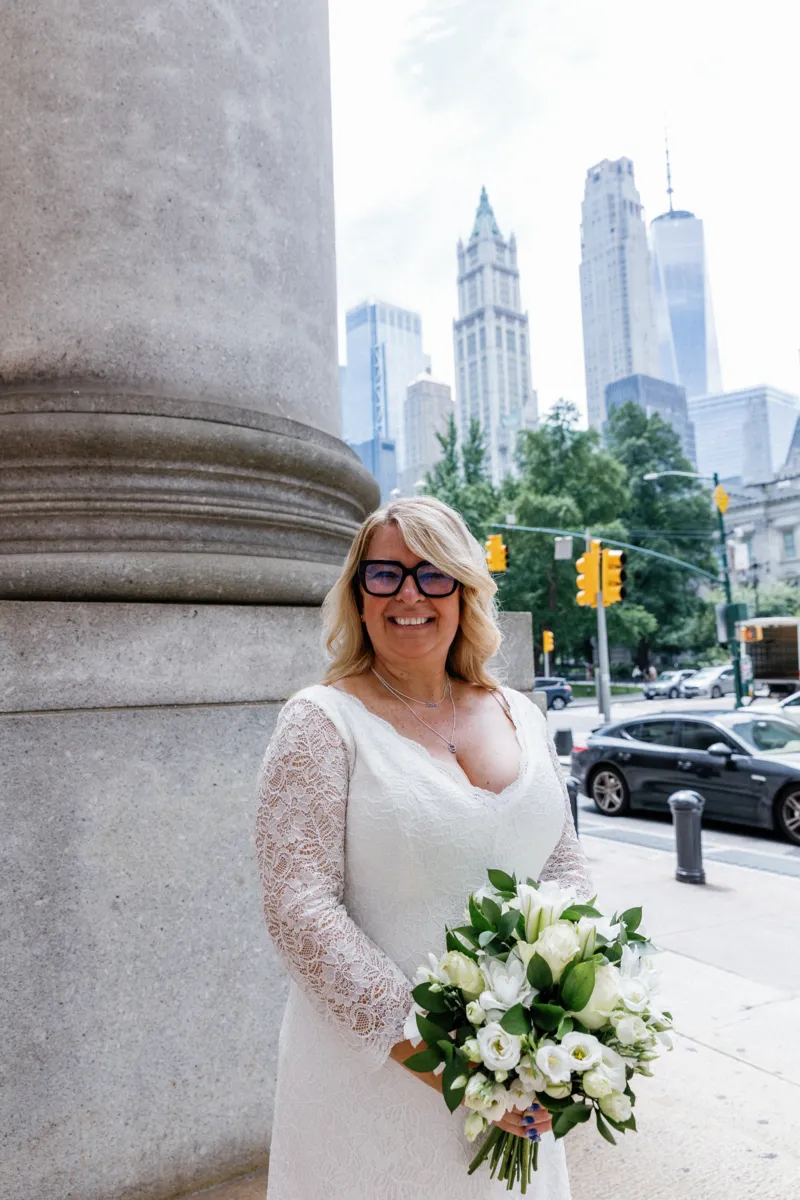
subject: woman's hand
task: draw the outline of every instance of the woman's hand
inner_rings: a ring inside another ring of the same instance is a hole
[[[552,1126],[552,1117],[550,1113],[535,1101],[528,1109],[523,1111],[512,1110],[508,1112],[498,1121],[494,1122],[503,1130],[521,1137],[527,1136],[536,1141],[539,1137],[533,1137],[534,1132],[540,1137],[542,1133],[550,1131]]]

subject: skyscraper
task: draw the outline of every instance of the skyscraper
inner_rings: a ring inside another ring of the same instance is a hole
[[[672,427],[680,440],[682,451],[691,464],[696,464],[696,448],[694,428],[688,414],[686,393],[684,388],[674,383],[639,374],[615,381],[607,386],[605,392],[606,413],[609,417],[614,410],[629,402],[637,404],[649,416],[656,414]]]
[[[653,290],[658,321],[660,377],[684,386],[688,398],[722,392],[721,373],[705,254],[703,222],[687,210],[674,210],[669,157],[667,149],[667,174],[669,210],[651,221],[650,232],[653,269]]]
[[[451,389],[448,385],[433,378],[430,372],[425,372],[412,381],[408,387],[405,410],[406,450],[407,465],[398,482],[402,492],[407,495],[415,495],[415,484],[424,478],[441,456],[442,450],[436,435],[445,433],[454,410]]]
[[[625,157],[615,161],[604,160],[587,172],[582,210],[580,279],[588,414],[590,425],[600,428],[605,420],[605,387],[616,380],[637,374],[660,377],[658,344],[652,295],[651,266],[642,206],[635,184],[632,162]]]
[[[721,478],[745,483],[769,481],[783,465],[787,457],[800,414],[800,398],[768,386],[762,386],[739,391],[691,398],[688,402],[689,414],[695,429],[698,471],[706,475],[717,472]]]
[[[357,451],[367,467],[378,478],[384,498],[395,485],[394,474],[405,468],[405,429],[404,410],[407,385],[430,365],[430,359],[423,353],[420,315],[371,298],[346,313],[347,363],[342,375],[342,437]]]
[[[459,239],[457,249],[458,271],[458,317],[454,322],[454,345],[456,376],[456,421],[460,440],[466,437],[471,419],[479,420],[487,448],[491,477],[496,484],[513,469],[513,452],[518,430],[537,426],[537,399],[531,383],[528,315],[521,308],[516,242],[513,233],[507,241],[502,236],[484,187],[471,233],[466,245]]]

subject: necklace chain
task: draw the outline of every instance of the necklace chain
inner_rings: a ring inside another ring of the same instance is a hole
[[[455,755],[457,748],[455,742],[456,720],[456,708],[449,677],[446,677],[445,692],[449,696],[453,711],[453,719],[450,740],[422,719],[406,701],[401,693],[386,681],[373,667],[371,671],[387,689],[401,701],[415,719],[431,731],[447,745],[449,751]]]
[[[400,698],[410,700],[414,703],[433,708],[437,707],[443,703],[448,694],[449,683],[450,683],[449,677],[445,672],[445,683],[443,692],[439,701],[420,700],[407,694],[402,692],[393,685],[391,685],[373,668],[371,668],[374,675],[392,692]]]

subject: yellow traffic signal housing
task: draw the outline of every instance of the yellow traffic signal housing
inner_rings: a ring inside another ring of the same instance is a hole
[[[741,640],[746,643],[750,643],[763,640],[763,628],[758,625],[745,625],[741,627]]]
[[[576,601],[579,606],[587,606],[596,607],[597,601],[597,595],[600,589],[600,573],[601,541],[592,539],[590,546],[576,562],[577,577],[576,582],[577,590]]]
[[[602,551],[602,591],[604,608],[625,600],[626,592],[624,585],[627,577],[624,568],[626,557],[624,552],[607,548]]]
[[[496,534],[488,537],[485,544],[486,552],[486,559],[488,568],[491,573],[499,573],[507,570],[507,547],[503,542],[502,535]]]
[[[543,653],[551,653],[554,649],[554,636],[551,630],[544,630],[542,635],[543,641]]]

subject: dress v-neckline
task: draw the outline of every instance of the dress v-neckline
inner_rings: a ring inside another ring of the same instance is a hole
[[[490,803],[503,802],[509,794],[518,787],[526,774],[528,759],[525,741],[508,696],[506,699],[520,755],[519,769],[516,778],[499,792],[473,784],[461,767],[463,779],[460,779],[447,769],[430,751],[426,746],[402,733],[389,721],[372,711],[359,697],[329,685],[321,685],[326,687],[326,691],[331,691],[348,698],[372,718],[402,741],[415,748],[444,776],[463,791],[490,798]]]

